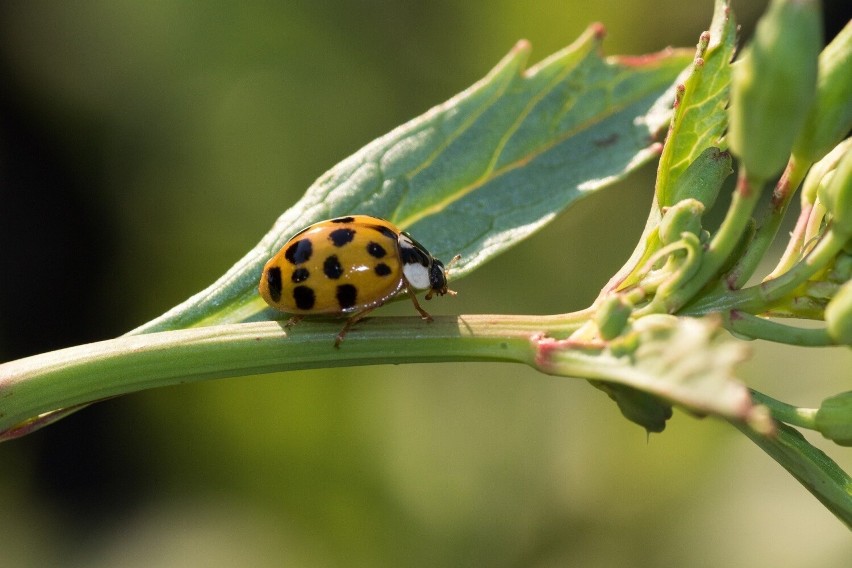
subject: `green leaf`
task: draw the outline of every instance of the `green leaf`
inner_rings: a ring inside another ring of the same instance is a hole
[[[656,397],[640,390],[616,383],[610,383],[599,381],[590,381],[591,385],[606,393],[618,406],[623,416],[629,420],[643,427],[650,433],[659,433],[663,431],[667,422],[673,415],[672,406]]]
[[[730,62],[734,55],[736,36],[736,24],[727,0],[717,0],[710,31],[702,33],[690,74],[678,89],[675,112],[671,122],[669,133],[658,167],[656,195],[660,207],[673,205],[672,193],[677,186],[678,179],[706,148],[720,146],[720,140],[727,126],[726,106],[728,102],[731,73]]]
[[[363,213],[388,218],[423,242],[436,257],[446,260],[459,252],[463,259],[453,268],[453,277],[460,277],[536,231],[575,201],[618,180],[655,155],[655,135],[669,115],[672,82],[688,63],[686,52],[671,50],[643,57],[605,58],[600,55],[601,29],[594,25],[570,46],[525,70],[531,47],[523,40],[483,79],[460,94],[371,143],[321,176],[298,202],[284,213],[260,243],[214,284],[162,316],[133,331],[138,333],[268,317],[255,289],[264,263],[290,236],[308,224],[342,214]]]

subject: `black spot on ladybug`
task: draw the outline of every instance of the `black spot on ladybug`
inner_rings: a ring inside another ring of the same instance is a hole
[[[429,256],[421,250],[415,247],[401,247],[400,252],[401,258],[404,264],[420,264],[426,268],[429,264]]]
[[[291,281],[294,283],[299,283],[304,281],[308,279],[311,273],[305,268],[298,268],[294,270],[291,276]]]
[[[343,272],[343,268],[339,261],[338,257],[335,255],[331,255],[325,259],[323,266],[323,271],[326,276],[331,279],[339,279]]]
[[[347,309],[352,307],[355,305],[357,296],[357,290],[355,286],[351,284],[338,285],[336,297],[339,305],[341,309]]]
[[[333,219],[329,222],[334,223],[350,223],[354,221],[354,218],[351,216],[347,216],[345,217],[341,217]]]
[[[383,263],[379,263],[379,264],[375,266],[374,271],[378,276],[386,276],[391,274],[391,268],[387,264]]]
[[[367,252],[372,256],[376,258],[383,258],[387,254],[385,249],[377,243],[371,241],[367,246]]]
[[[293,298],[298,308],[302,310],[308,310],[312,309],[315,303],[315,294],[312,288],[305,286],[296,286],[293,290]]]
[[[341,247],[347,244],[353,240],[355,232],[354,230],[346,228],[341,228],[333,231],[329,234],[329,238],[336,247]]]
[[[395,241],[397,240],[397,233],[391,229],[385,226],[381,225],[372,225],[370,227],[384,236]]]
[[[270,297],[275,303],[280,301],[282,290],[282,284],[281,271],[279,267],[272,267],[267,270],[266,275],[267,284]]]
[[[285,258],[294,265],[302,264],[311,258],[313,252],[312,247],[312,242],[308,239],[302,239],[290,245],[285,253]]]

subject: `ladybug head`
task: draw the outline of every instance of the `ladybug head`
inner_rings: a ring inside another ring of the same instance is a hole
[[[456,255],[450,262],[446,268],[440,260],[433,258],[429,270],[430,291],[424,297],[428,300],[434,295],[442,296],[447,294],[452,296],[456,295],[456,292],[448,289],[448,273],[450,268],[461,258],[460,255]]]

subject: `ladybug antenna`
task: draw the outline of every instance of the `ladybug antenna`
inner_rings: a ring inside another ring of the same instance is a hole
[[[456,254],[448,263],[445,268],[444,275],[445,273],[445,279],[449,280],[449,274],[450,270],[461,258],[461,254]],[[458,294],[454,290],[446,289],[445,294],[452,296],[456,296]]]
[[[461,259],[461,254],[457,254],[450,260],[446,266],[446,272],[449,272],[450,268],[455,264]]]

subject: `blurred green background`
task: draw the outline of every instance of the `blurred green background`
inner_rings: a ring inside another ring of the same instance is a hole
[[[604,395],[580,381],[542,376],[522,366],[489,364],[370,367],[248,377],[163,389],[101,403],[30,436],[0,446],[0,563],[4,566],[716,566],[721,565],[848,566],[852,545],[848,531],[788,474],[729,426],[677,412],[664,434],[651,436],[624,419]],[[4,1],[0,8],[0,360],[123,334],[205,287],[246,252],[317,176],[374,138],[462,90],[486,73],[520,37],[532,40],[535,61],[571,42],[592,21],[604,22],[607,54],[641,54],[672,46],[693,46],[710,21],[713,3],[666,0],[431,2],[133,2],[110,0],[79,2]],[[629,253],[642,229],[654,182],[652,165],[618,186],[578,204],[542,232],[454,286],[460,296],[431,303],[434,313],[556,313],[585,307]],[[747,383],[797,405],[816,406],[823,397],[849,388],[850,350],[789,348],[755,341],[753,359],[741,369]],[[766,2],[733,2],[746,38]],[[852,455],[809,436],[852,472]],[[829,29],[845,23],[840,1],[827,4]]]

